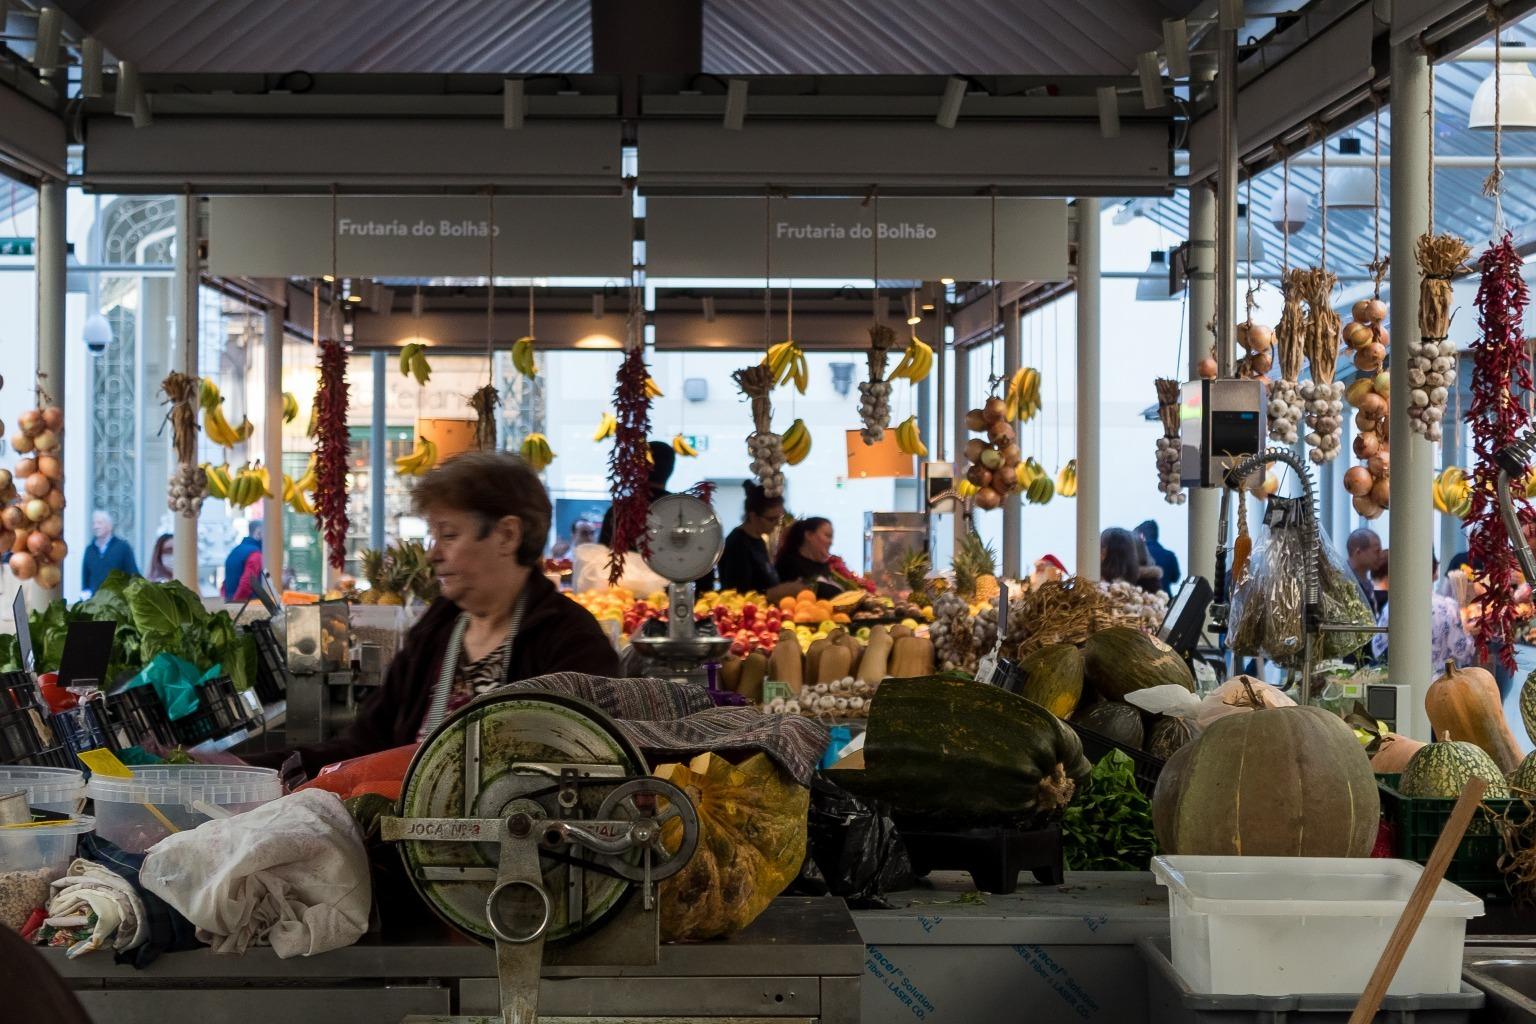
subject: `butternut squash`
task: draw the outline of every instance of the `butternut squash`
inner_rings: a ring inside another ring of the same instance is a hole
[[[871,628],[869,637],[857,671],[857,678],[871,684],[878,684],[887,674],[893,644],[893,640],[888,630],[883,626],[878,625]]]
[[[1497,685],[1492,675],[1481,668],[1460,668],[1448,660],[1445,673],[1431,684],[1425,696],[1425,707],[1434,735],[1472,743],[1484,750],[1506,775],[1518,768],[1524,756],[1506,721]]]
[[[890,627],[890,634],[893,639],[897,639],[913,637],[915,634],[912,628],[903,624],[898,624]]]
[[[804,661],[804,679],[808,682],[816,682],[819,677],[819,665],[827,650],[832,645],[826,639],[822,638],[813,641],[806,651]]]
[[[770,664],[769,658],[760,651],[754,651],[741,661],[741,668],[737,683],[736,691],[751,701],[761,703],[764,679],[769,674]]]
[[[850,676],[851,656],[846,646],[841,644],[829,644],[821,654],[815,671],[812,677],[815,683],[832,682]]]
[[[788,684],[792,692],[797,692],[804,682],[804,665],[798,639],[793,629],[786,629],[781,632],[780,638],[767,664],[768,674],[772,679]]]
[[[834,642],[849,653],[849,666],[845,676],[857,676],[864,652],[864,646],[855,638],[846,634],[839,640]]]
[[[934,668],[934,648],[930,640],[913,636],[903,636],[895,639],[890,662],[888,675],[899,678],[908,678],[932,675]]]
[[[720,664],[718,674],[718,681],[720,689],[728,691],[736,691],[740,684],[743,668],[744,659],[736,656],[727,656]]]

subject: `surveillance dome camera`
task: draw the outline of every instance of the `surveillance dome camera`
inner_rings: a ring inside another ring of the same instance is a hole
[[[88,350],[94,354],[102,354],[112,339],[112,331],[110,323],[103,317],[98,314],[88,318],[82,331],[83,339]]]

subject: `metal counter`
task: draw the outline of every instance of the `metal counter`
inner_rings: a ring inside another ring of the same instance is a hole
[[[436,931],[418,936],[368,936],[353,946],[312,957],[280,960],[266,947],[236,958],[202,950],[164,955],[146,971],[114,965],[105,953],[67,960],[60,949],[43,950],[51,965],[70,983],[97,1024],[154,1024],[198,1020],[249,1024],[396,1024],[408,1014],[496,1014],[495,954],[489,949],[450,933]],[[671,1017],[855,1024],[859,1019],[860,976],[866,957],[864,945],[841,899],[784,897],[739,935],[719,941],[661,946],[658,964],[648,967],[545,967],[540,1016],[587,1018]]]
[[[1036,1024],[1096,1021],[1112,1024],[1143,1024],[1147,1019],[1144,965],[1134,943],[1143,936],[1168,938],[1168,893],[1145,872],[1068,872],[1063,886],[1038,885],[1021,876],[1019,890],[1010,896],[976,893],[968,875],[944,872],[931,874],[925,887],[889,895],[890,910],[855,911],[853,917],[866,946],[861,1017],[864,1024],[897,1024],[1021,1020]]]

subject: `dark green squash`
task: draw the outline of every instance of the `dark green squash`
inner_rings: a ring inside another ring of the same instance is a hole
[[[1019,663],[1019,669],[1025,680],[1020,692],[1022,696],[1045,707],[1062,720],[1070,718],[1078,706],[1083,695],[1083,679],[1084,665],[1081,653],[1073,644],[1053,644],[1038,648],[1025,655]]]
[[[885,680],[870,708],[862,770],[834,770],[828,775],[858,795],[888,802],[900,817],[933,823],[965,826],[1030,822],[1061,810],[1093,771],[1073,730],[1039,704],[994,686],[948,674],[936,676]]]
[[[1529,793],[1536,793],[1536,752],[1527,755],[1514,772],[1509,775],[1508,782],[1510,787]]]
[[[1482,747],[1467,741],[1440,739],[1425,745],[1416,752],[1402,771],[1397,789],[1405,796],[1416,797],[1457,798],[1467,781],[1475,776],[1487,781],[1486,798],[1503,798],[1509,796],[1507,784],[1499,766]]]
[[[1379,793],[1369,760],[1350,727],[1334,714],[1315,706],[1263,709],[1219,718],[1166,761],[1153,796],[1153,823],[1160,847],[1169,854],[1271,856],[1368,857],[1375,841],[1380,815]]]
[[[1141,711],[1121,701],[1106,700],[1097,704],[1074,719],[1079,725],[1129,748],[1141,750],[1144,740],[1144,727]]]
[[[1123,699],[1129,692],[1167,684],[1177,684],[1193,692],[1193,676],[1183,660],[1167,645],[1138,629],[1127,627],[1113,627],[1090,634],[1083,647],[1085,680],[1107,699]]]
[[[1166,760],[1195,738],[1195,730],[1192,722],[1188,719],[1164,715],[1157,715],[1147,732],[1143,748],[1149,755]]]

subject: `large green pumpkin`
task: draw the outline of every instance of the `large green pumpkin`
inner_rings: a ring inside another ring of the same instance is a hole
[[[1188,666],[1170,647],[1138,629],[1127,627],[1113,627],[1090,634],[1083,647],[1085,679],[1106,699],[1122,700],[1129,692],[1167,684],[1176,684],[1193,691],[1194,681]]]
[[[1002,689],[955,675],[884,680],[870,708],[862,770],[834,770],[828,774],[854,793],[888,802],[900,817],[950,825],[1028,823],[1061,810],[1093,771],[1073,730],[1040,705]]]
[[[1019,669],[1025,680],[1020,692],[1022,696],[1045,707],[1059,718],[1068,719],[1078,707],[1083,694],[1084,663],[1081,652],[1073,644],[1050,644],[1031,651],[1020,660]]]
[[[1164,765],[1153,798],[1154,827],[1160,847],[1169,854],[1275,856],[1368,857],[1377,833],[1380,809],[1377,785],[1367,757],[1351,729],[1340,718],[1318,707],[1301,706],[1253,711],[1216,719],[1193,741],[1179,748]]]
[[[1510,787],[1530,793],[1536,793],[1536,752],[1528,754],[1514,772],[1509,775],[1508,782]]]
[[[1522,720],[1528,737],[1532,742],[1536,744],[1536,669],[1526,677],[1522,685],[1519,697],[1519,707]]]
[[[1130,705],[1120,701],[1102,701],[1076,716],[1074,721],[1091,731],[1127,747],[1138,750],[1142,749],[1145,736],[1145,729],[1141,712]]]

